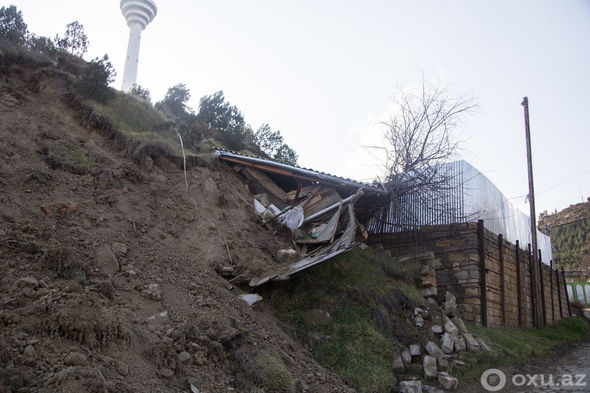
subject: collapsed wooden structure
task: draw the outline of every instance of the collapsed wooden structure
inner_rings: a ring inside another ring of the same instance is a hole
[[[363,244],[356,240],[358,231],[367,238],[366,224],[374,214],[377,201],[386,197],[385,191],[379,187],[308,169],[287,165],[258,157],[249,156],[231,151],[217,149],[218,159],[226,162],[247,179],[249,188],[254,197],[254,208],[264,224],[275,222],[282,222],[292,230],[294,242],[297,246],[294,262],[281,264],[257,277],[247,277],[250,286],[254,287],[273,280],[284,280],[299,272]]]

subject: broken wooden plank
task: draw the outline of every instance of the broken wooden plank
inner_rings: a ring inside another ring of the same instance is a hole
[[[270,193],[284,202],[288,202],[290,198],[288,197],[286,192],[281,188],[271,179],[264,173],[253,168],[243,168],[242,171],[250,177],[257,181],[262,187]]]

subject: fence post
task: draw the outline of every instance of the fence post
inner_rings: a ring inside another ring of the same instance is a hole
[[[504,264],[503,241],[503,235],[499,233],[498,238],[499,255],[500,269],[500,278],[501,292],[502,314],[502,326],[506,326],[506,309],[505,286],[505,273]]]
[[[516,252],[516,261],[517,283],[517,302],[518,320],[518,324],[519,328],[522,328],[522,306],[521,301],[522,303],[521,288],[521,281],[520,258],[520,249],[519,240],[516,240],[516,244],[515,248]]]
[[[551,301],[552,321],[553,324],[555,322],[554,295],[553,276],[553,260],[550,260],[550,285]]]
[[[538,257],[539,255],[538,261],[539,265],[538,266],[540,277],[541,298],[542,312],[542,316],[543,326],[546,326],[547,324],[546,306],[545,293],[543,271],[544,270],[542,260],[541,250],[539,248],[538,253]]]
[[[480,288],[481,312],[482,326],[486,327],[488,326],[487,303],[487,288],[486,271],[487,273],[485,258],[485,250],[484,227],[484,220],[478,220],[477,228],[478,246],[479,261],[480,273]]]
[[[537,313],[538,308],[537,305],[537,295],[535,292],[535,288],[533,284],[535,278],[533,275],[535,270],[534,268],[531,248],[531,244],[529,242],[528,246],[529,268],[530,285],[531,293],[531,303],[532,313],[533,327],[538,328],[539,326],[539,321]]]
[[[557,286],[558,294],[559,305],[560,319],[563,319],[563,310],[562,301],[561,290],[561,286],[559,278],[559,270],[557,269],[555,270],[556,278],[556,282]],[[563,288],[566,292],[566,297],[567,295],[567,288]]]
[[[572,316],[570,300],[567,292],[567,285],[565,277],[565,274],[563,266],[561,268],[563,284],[567,302],[568,308],[568,316],[570,317]]]

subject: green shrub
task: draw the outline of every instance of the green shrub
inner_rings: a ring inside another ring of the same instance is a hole
[[[149,103],[151,103],[151,94],[149,90],[137,84],[134,84],[131,89],[129,93],[129,94],[133,96],[144,100],[148,102]]]
[[[82,72],[81,78],[78,84],[78,89],[85,95],[99,102],[104,102],[113,97],[114,95],[113,91],[108,87],[109,83],[113,82],[116,73],[109,59],[108,55],[105,54],[102,59],[97,58],[86,64]]]
[[[28,32],[27,24],[24,21],[22,12],[18,10],[16,6],[12,5],[8,7],[3,6],[0,10],[0,39],[6,40],[18,46],[25,46],[27,38]]]

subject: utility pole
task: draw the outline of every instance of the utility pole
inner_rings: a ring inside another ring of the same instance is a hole
[[[530,133],[529,114],[528,97],[524,97],[521,105],[524,107],[525,129],[526,139],[527,157],[529,192],[528,196],[530,208],[532,254],[533,260],[531,275],[533,279],[531,283],[533,290],[538,300],[539,289],[538,286],[538,256],[537,252],[538,248],[537,241],[536,218],[534,192],[533,173],[532,161],[531,138]],[[536,317],[535,326],[540,328],[540,320],[539,305],[537,301],[534,305]]]

